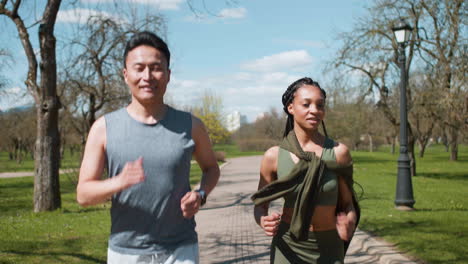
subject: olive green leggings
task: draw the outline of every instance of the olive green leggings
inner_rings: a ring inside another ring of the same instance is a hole
[[[277,235],[273,238],[271,247],[270,258],[270,263],[275,264],[287,264],[291,263],[298,264],[344,264],[344,248],[343,241],[340,239],[336,230],[309,232],[308,239],[305,241],[297,241],[292,238],[289,229],[289,224],[282,222],[281,221]]]

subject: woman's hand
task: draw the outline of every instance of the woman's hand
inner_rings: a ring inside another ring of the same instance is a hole
[[[348,217],[348,215],[344,213],[340,213],[337,215],[336,224],[336,228],[338,232],[340,238],[345,241],[349,241],[351,238],[355,229],[355,221],[351,218],[353,217]]]
[[[280,214],[275,212],[270,215],[260,217],[260,225],[263,229],[266,235],[268,236],[272,236],[276,235],[280,221],[281,216]]]

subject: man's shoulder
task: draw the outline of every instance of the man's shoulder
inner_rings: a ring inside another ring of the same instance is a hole
[[[192,127],[197,124],[196,120],[197,118],[189,112],[188,111],[180,110],[168,105],[168,111],[167,122],[168,122],[172,124],[176,124],[181,125],[185,127]]]
[[[169,105],[167,106],[169,111],[176,115],[181,116],[188,116],[192,117],[192,114],[190,112],[183,110],[178,109],[172,106]]]
[[[106,118],[110,118],[108,117],[112,118],[112,117],[121,115],[125,113],[126,109],[127,108],[123,107],[121,108],[120,108],[104,114],[103,117]]]

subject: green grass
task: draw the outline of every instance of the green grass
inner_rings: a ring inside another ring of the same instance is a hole
[[[362,185],[364,192],[360,202],[362,209],[361,228],[382,237],[386,240],[395,244],[406,253],[430,263],[468,263],[468,250],[466,246],[468,242],[468,195],[468,146],[460,146],[459,153],[459,161],[453,162],[448,160],[449,153],[445,152],[442,146],[432,146],[427,149],[425,158],[417,158],[417,175],[412,179],[416,211],[409,212],[398,211],[394,207],[398,153],[394,154],[379,152],[370,153],[364,152],[352,152],[355,163],[355,179]]]
[[[448,161],[449,153],[445,153],[443,146],[432,146],[427,149],[425,158],[417,158],[417,176],[413,178],[413,185],[416,211],[404,212],[394,209],[397,163],[398,153],[393,155],[387,152],[352,152],[355,163],[355,178],[362,185],[364,192],[361,199],[362,215],[360,227],[382,237],[386,240],[395,244],[404,252],[429,263],[468,263],[468,201],[466,197],[468,192],[468,146],[459,146],[459,161],[455,162]],[[0,263],[104,263],[106,258],[107,241],[110,227],[109,204],[85,208],[79,207],[75,201],[75,189],[70,177],[61,175],[62,209],[54,212],[33,214],[32,207],[33,177],[6,179],[0,179]],[[228,158],[243,155],[233,146],[217,146],[218,150],[227,152]],[[191,173],[191,184],[198,182],[201,174],[200,169],[194,164]]]
[[[17,163],[16,161],[9,160],[8,153],[6,152],[0,152],[0,172],[15,172],[30,171],[34,171],[34,160],[29,156],[25,157],[21,163]],[[253,151],[249,152],[243,152],[238,149],[237,145],[215,145],[214,148],[215,151],[224,151],[226,154],[226,158],[230,158],[244,156],[258,155],[262,155],[264,152],[257,152]],[[64,155],[61,166],[63,168],[79,168],[80,153],[76,151],[73,155],[67,150]]]
[[[0,234],[0,263],[105,263],[106,242],[110,228],[108,204],[87,208],[80,208],[75,201],[75,191],[72,183],[62,177],[61,181],[62,203],[62,209],[54,212],[40,213],[36,214],[32,212],[33,177],[21,177],[23,178],[0,179]]]
[[[7,152],[0,152],[0,172],[8,172],[29,171],[34,171],[34,160],[32,160],[30,156],[26,157],[25,158],[21,163],[16,163],[18,162],[9,160],[9,157]]]
[[[107,251],[107,242],[110,230],[110,217],[109,213],[110,203],[84,208],[80,207],[75,200],[75,186],[71,178],[61,174],[61,185],[62,209],[53,212],[37,213],[32,213],[33,177],[12,178],[0,179],[0,263],[105,263]],[[192,185],[198,182],[201,176],[200,168],[196,164],[191,167],[191,176],[190,181]]]
[[[14,160],[10,160],[7,152],[0,152],[0,172],[13,172],[34,171],[34,160],[28,155],[23,159],[21,163],[18,163]],[[68,151],[64,152],[64,157],[61,162],[61,168],[79,168],[80,153],[76,151],[73,155]]]

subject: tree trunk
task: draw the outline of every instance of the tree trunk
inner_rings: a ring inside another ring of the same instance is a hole
[[[449,137],[448,144],[446,144],[450,146],[450,160],[453,161],[457,161],[458,159],[458,131],[454,128],[450,127],[449,130]]]
[[[368,136],[369,142],[369,152],[371,152],[372,154],[373,150],[373,142],[372,137],[369,133],[367,136]]]
[[[49,0],[45,9],[42,22],[39,27],[39,37],[41,61],[39,66],[40,72],[40,89],[42,93],[38,96],[39,102],[36,102],[37,120],[37,134],[35,154],[35,164],[36,170],[34,188],[34,212],[48,211],[57,209],[61,207],[61,203],[59,179],[60,141],[60,137],[58,127],[58,110],[60,106],[56,89],[56,60],[55,45],[56,41],[53,33],[56,17],[60,6],[61,0]]]
[[[391,145],[391,154],[394,155],[396,150],[396,137],[393,137]]]
[[[89,132],[90,129],[94,122],[95,122],[96,118],[96,111],[97,113],[96,105],[96,99],[94,94],[90,94],[89,101],[90,105],[88,106],[90,107],[88,120],[88,126],[86,130],[86,132]]]
[[[445,147],[445,151],[448,152],[449,152],[449,144],[447,136],[445,131],[444,130],[442,137],[442,142]]]
[[[414,140],[412,143],[408,142],[408,153],[410,160],[411,172],[411,176],[416,176],[416,162],[414,150]]]
[[[35,164],[36,170],[34,188],[34,212],[49,211],[54,210],[61,207],[61,203],[59,179],[59,161],[60,157],[59,150],[60,143],[58,129],[58,106],[50,107],[46,111],[41,107],[37,109],[37,135],[35,155]]]
[[[427,141],[423,140],[418,140],[420,147],[419,157],[422,158],[424,157],[425,150],[427,145]]]
[[[408,122],[408,154],[410,159],[410,163],[411,169],[410,167],[411,172],[411,176],[416,176],[416,162],[414,150],[415,150],[415,138],[410,125]]]
[[[455,161],[459,160],[458,159],[458,144],[454,142],[454,143],[451,144],[451,151],[450,160]]]

